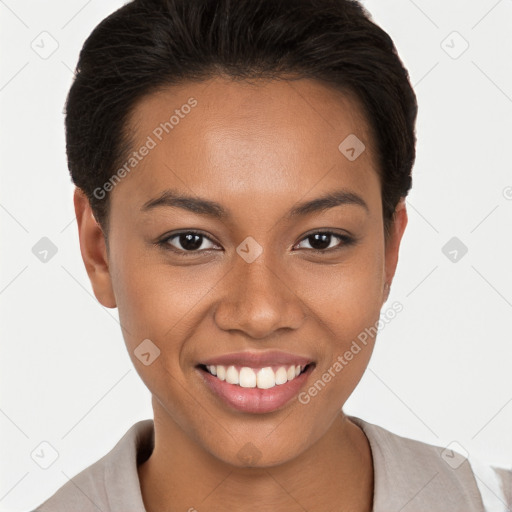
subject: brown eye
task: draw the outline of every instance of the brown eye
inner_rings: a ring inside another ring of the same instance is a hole
[[[195,231],[188,231],[175,234],[167,237],[160,241],[159,245],[181,253],[192,253],[212,249],[205,241],[209,242],[215,246],[211,240],[203,234]]]
[[[305,249],[310,249],[315,251],[326,252],[331,249],[335,250],[352,243],[353,239],[348,236],[326,231],[327,232],[318,232],[310,234],[304,238],[302,242],[307,241],[311,247]]]

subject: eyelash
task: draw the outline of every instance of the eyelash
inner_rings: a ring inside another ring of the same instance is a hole
[[[194,234],[202,237],[214,243],[210,238],[200,231],[188,230],[172,234],[156,242],[156,244],[165,250],[169,250],[179,255],[188,256],[192,256],[205,251],[210,251],[216,249],[206,249],[191,251],[180,250],[169,244],[169,241],[182,235],[187,234]],[[337,233],[330,231],[319,231],[312,232],[303,237],[299,242],[300,243],[317,234],[331,235],[343,242],[340,245],[326,249],[305,249],[308,251],[319,254],[335,252],[353,244],[357,241],[350,236]]]

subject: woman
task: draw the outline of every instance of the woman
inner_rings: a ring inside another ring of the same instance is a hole
[[[343,412],[342,407],[364,374],[374,346],[380,311],[388,296],[407,219],[405,199],[410,189],[415,152],[416,98],[391,39],[355,0],[134,0],[103,20],[84,44],[66,107],[66,131],[69,168],[76,187],[74,199],[82,256],[97,299],[106,307],[117,307],[127,349],[140,376],[152,394],[154,419],[136,423],[110,453],[68,482],[37,509],[42,512],[92,510],[133,512],[170,510],[377,511],[484,511],[484,499],[474,466],[456,453],[401,437]],[[501,489],[504,510],[510,471],[491,470]]]

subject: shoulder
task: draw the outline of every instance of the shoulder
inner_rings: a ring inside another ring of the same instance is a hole
[[[506,469],[487,466],[446,447],[432,445],[397,435],[383,428],[349,415],[349,419],[361,428],[369,440],[374,464],[374,511],[395,510],[420,512],[424,510],[431,512],[444,510],[471,512],[489,510],[505,510],[508,505],[512,505],[512,471]],[[496,509],[486,508],[490,503],[502,506]]]
[[[153,448],[154,438],[153,420],[143,420],[133,424],[118,442],[113,449],[100,459],[73,477],[32,512],[68,512],[72,510],[83,512],[93,511],[112,512],[144,512],[144,508],[141,495],[137,469],[138,462],[148,457]]]

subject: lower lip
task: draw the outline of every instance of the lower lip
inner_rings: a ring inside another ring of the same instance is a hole
[[[254,413],[266,413],[274,411],[282,407],[294,397],[298,394],[301,388],[305,383],[313,369],[315,365],[311,364],[306,370],[298,376],[284,384],[278,385],[268,389],[250,388],[245,388],[238,385],[232,384],[222,381],[205,370],[197,368],[209,388],[227,404],[233,408],[243,412]]]

